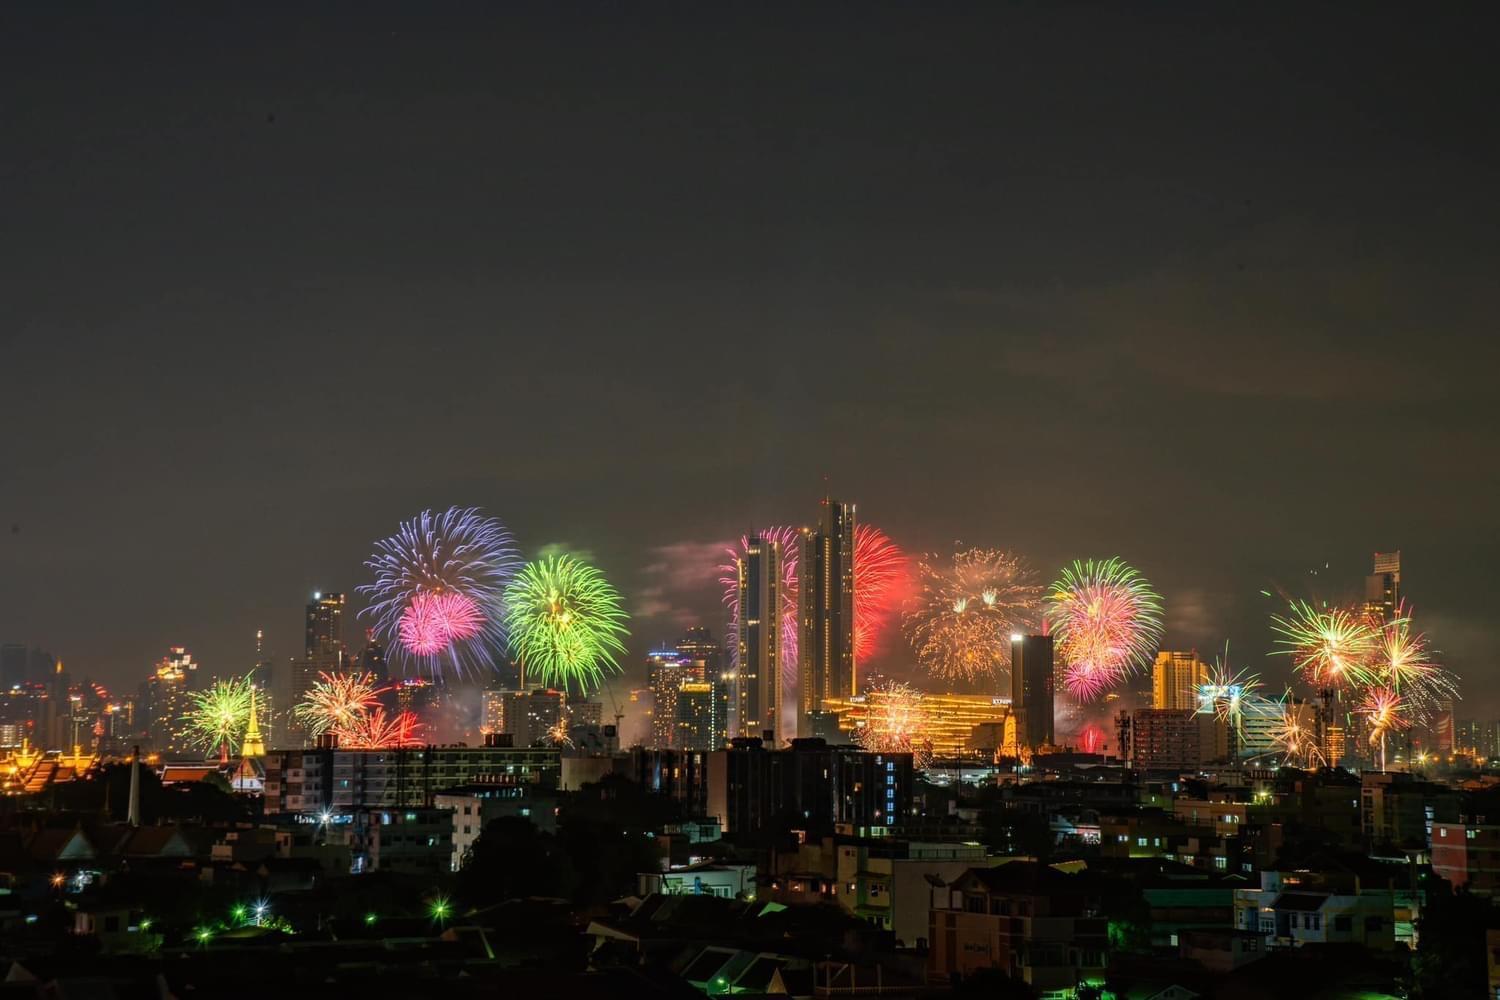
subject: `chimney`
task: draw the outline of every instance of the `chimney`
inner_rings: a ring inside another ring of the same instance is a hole
[[[139,764],[140,750],[138,745],[135,745],[131,765],[129,797],[127,822],[132,828],[141,826]]]

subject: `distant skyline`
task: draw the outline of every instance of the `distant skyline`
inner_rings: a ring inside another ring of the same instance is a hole
[[[1167,3],[1144,10],[988,5],[915,14],[905,6],[654,13],[525,3],[410,17],[405,6],[375,2],[338,12],[179,9],[150,19],[105,4],[19,5],[0,34],[1,226],[13,251],[0,274],[0,639],[47,647],[75,671],[129,692],[173,643],[217,673],[250,668],[258,628],[278,661],[301,651],[301,607],[316,589],[356,593],[372,543],[421,509],[478,504],[508,523],[528,557],[555,543],[591,553],[632,611],[629,677],[643,679],[645,650],[699,621],[723,636],[716,565],[728,540],[773,523],[813,523],[825,488],[912,552],[947,552],[955,541],[1018,550],[1049,580],[1073,558],[1122,556],[1164,596],[1167,647],[1196,647],[1279,681],[1262,590],[1359,598],[1372,551],[1403,550],[1404,589],[1422,628],[1463,680],[1464,714],[1496,714],[1500,409],[1495,403],[1500,148],[1488,123],[1500,81],[1487,34],[1441,12],[1380,5],[1297,9],[1296,30],[1271,10]],[[891,642],[877,664],[898,668],[905,646]]]

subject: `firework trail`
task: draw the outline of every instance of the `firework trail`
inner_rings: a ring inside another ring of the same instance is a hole
[[[1134,669],[1148,664],[1162,635],[1162,607],[1160,598],[1141,574],[1120,559],[1078,561],[1065,569],[1047,597],[1046,619],[1056,637],[1055,642],[1062,663],[1064,684],[1078,701],[1092,701],[1128,677]]]
[[[320,671],[319,678],[308,692],[305,700],[293,709],[294,717],[313,737],[352,726],[369,715],[379,704],[380,696],[390,688],[376,688],[374,676],[366,673],[333,674]]]
[[[794,527],[778,526],[763,530],[758,535],[762,540],[777,543],[780,553],[781,585],[781,669],[783,684],[790,690],[795,690],[798,676],[798,662],[800,599],[798,568],[802,532]],[[720,583],[724,588],[722,601],[728,612],[728,623],[726,629],[726,649],[731,668],[737,671],[739,642],[738,627],[738,560],[746,557],[753,535],[741,536],[738,547],[726,548],[729,561],[719,565]]]
[[[570,555],[551,555],[526,565],[505,590],[511,648],[533,681],[565,690],[575,689],[584,692],[602,685],[606,672],[617,673],[621,670],[614,656],[625,651],[621,637],[629,634],[624,624],[628,619],[617,591],[597,569]]]
[[[924,671],[946,681],[974,681],[1008,674],[1011,632],[1031,628],[1042,590],[1029,566],[1020,557],[1000,550],[973,548],[956,551],[950,560],[929,553],[918,560],[918,593],[914,608],[904,616],[905,635]]]
[[[359,714],[346,724],[335,726],[331,731],[338,739],[340,747],[351,749],[383,749],[420,747],[424,745],[423,727],[416,715],[409,711],[402,711],[388,717],[384,707],[376,707],[371,712]]]
[[[215,681],[208,689],[189,693],[190,708],[185,718],[188,737],[192,745],[208,752],[218,750],[225,757],[236,751],[242,740],[249,723],[252,704],[252,677],[248,676]]]
[[[855,549],[853,559],[854,581],[854,654],[856,663],[863,663],[878,651],[891,620],[907,596],[911,586],[910,561],[904,552],[881,530],[865,523],[858,523],[855,532]]]
[[[477,508],[452,508],[437,514],[427,511],[399,525],[396,534],[377,542],[375,552],[366,564],[374,573],[374,582],[357,588],[371,603],[359,614],[374,621],[374,634],[386,643],[399,663],[413,662],[418,670],[438,677],[445,667],[460,673],[491,669],[506,645],[503,593],[522,560],[509,532],[499,520],[485,515]]]
[[[854,739],[864,750],[881,753],[913,753],[914,766],[920,768],[930,766],[932,759],[932,743],[922,735],[923,722],[922,693],[906,684],[892,682],[866,692],[866,712],[863,726],[855,730]]]
[[[1375,679],[1370,667],[1377,647],[1378,631],[1368,616],[1359,611],[1336,606],[1319,609],[1307,602],[1293,600],[1286,615],[1272,615],[1272,628],[1278,635],[1276,652],[1291,657],[1293,668],[1315,688],[1349,690],[1369,685]]]

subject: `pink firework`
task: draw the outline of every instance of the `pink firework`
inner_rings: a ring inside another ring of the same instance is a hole
[[[861,523],[856,526],[854,559],[855,599],[854,650],[856,663],[861,663],[877,652],[895,613],[910,596],[913,584],[910,561],[904,552],[883,532],[872,526]]]
[[[416,593],[398,621],[398,634],[402,647],[416,656],[431,656],[445,652],[455,644],[477,637],[484,630],[485,618],[478,604],[470,598],[458,592],[446,590]]]
[[[1094,660],[1084,660],[1066,666],[1062,672],[1064,683],[1071,695],[1080,702],[1092,701],[1110,690],[1123,677],[1116,669],[1103,666]]]
[[[1072,696],[1080,701],[1092,701],[1129,676],[1132,670],[1148,664],[1162,633],[1162,603],[1143,576],[1119,559],[1078,561],[1064,568],[1047,599],[1046,620],[1056,638],[1056,648],[1065,667],[1062,677]]]
[[[779,544],[781,556],[782,600],[781,643],[783,681],[789,685],[795,685],[797,676],[799,629],[799,594],[797,569],[800,550],[801,531],[794,527],[779,526],[766,529],[758,533],[761,539]],[[736,561],[744,556],[750,546],[751,536],[742,536],[738,546],[726,548],[730,561],[719,566],[720,582],[725,587],[722,600],[729,613],[726,641],[732,663],[738,653],[738,572]]]

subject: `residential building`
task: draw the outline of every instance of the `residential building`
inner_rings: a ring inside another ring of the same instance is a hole
[[[1190,709],[1153,709],[1138,709],[1131,715],[1131,763],[1138,769],[1195,769],[1214,756],[1218,724],[1213,715],[1201,715]]]
[[[1434,873],[1449,881],[1455,889],[1462,887],[1474,894],[1486,896],[1500,895],[1500,825],[1491,824],[1438,822],[1433,825],[1430,843],[1431,864]]]
[[[514,817],[530,820],[540,831],[551,832],[556,830],[557,799],[556,791],[538,783],[476,782],[446,789],[433,796],[433,807],[451,812],[452,821],[450,866],[452,871],[460,870],[473,846],[488,824],[503,817]]]
[[[971,869],[954,881],[932,889],[929,929],[928,971],[930,979],[948,981],[955,976],[968,976],[985,969],[996,969],[1044,994],[1074,990],[1085,981],[1104,978],[1108,938],[1106,920],[1096,914],[1076,875],[1068,875],[1036,862],[1015,861],[995,867]]]
[[[718,819],[726,834],[736,834],[746,839],[781,834],[790,829],[830,834],[838,823],[859,830],[885,830],[910,815],[912,803],[912,757],[911,753],[880,754],[843,746],[831,746],[819,738],[794,739],[785,749],[766,750],[758,739],[740,738],[729,748],[708,754],[707,816]]]

